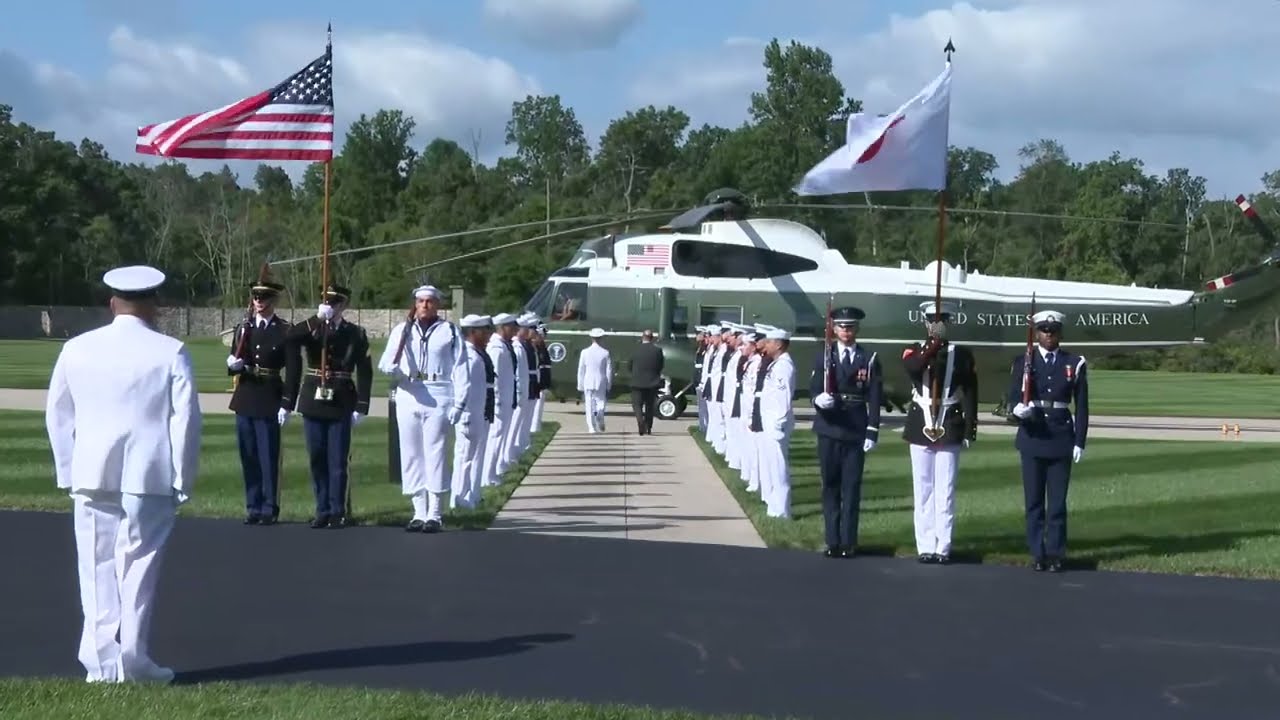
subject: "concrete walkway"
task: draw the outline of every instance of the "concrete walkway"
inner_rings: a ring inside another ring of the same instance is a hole
[[[766,547],[752,524],[687,431],[687,423],[655,423],[654,435],[639,436],[632,417],[610,415],[605,434],[587,434],[583,413],[558,412],[546,414],[562,426],[490,526],[491,530],[560,535]]]

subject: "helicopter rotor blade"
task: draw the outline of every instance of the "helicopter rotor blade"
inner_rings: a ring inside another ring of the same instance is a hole
[[[1184,225],[1180,224],[1154,221],[1058,214],[973,208],[960,208],[949,206],[946,210],[947,214],[966,215],[984,215],[1004,217],[1021,217],[1045,219],[1091,221],[1097,222],[1183,229]],[[760,208],[780,208],[838,210],[896,210],[900,211],[938,213],[937,205],[925,206],[916,206],[877,204],[870,203],[868,198],[862,203],[767,203],[756,206]]]

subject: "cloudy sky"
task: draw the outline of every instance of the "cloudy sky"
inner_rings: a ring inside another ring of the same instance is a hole
[[[1211,198],[1258,190],[1261,174],[1280,167],[1280,148],[1272,130],[1280,116],[1280,3],[1275,0],[980,0],[956,3],[898,0],[439,0],[420,1],[244,0],[145,2],[141,0],[45,0],[10,4],[0,25],[0,103],[14,105],[17,118],[74,138],[92,136],[116,156],[131,160],[135,127],[222,105],[274,85],[324,51],[326,21],[334,24],[335,86],[340,126],[383,107],[399,107],[417,118],[420,145],[438,135],[469,144],[477,132],[486,160],[505,153],[502,131],[512,103],[530,93],[558,93],[574,108],[594,144],[611,118],[644,104],[677,104],[699,122],[733,125],[746,118],[749,92],[764,85],[761,45],[773,36],[819,45],[832,54],[845,89],[872,111],[889,112],[937,74],[948,36],[956,43],[951,139],[996,153],[1006,178],[1018,170],[1017,148],[1040,137],[1058,138],[1076,160],[1101,159],[1114,150],[1143,159],[1152,174],[1183,165],[1206,178]],[[219,164],[194,161],[197,171]]]

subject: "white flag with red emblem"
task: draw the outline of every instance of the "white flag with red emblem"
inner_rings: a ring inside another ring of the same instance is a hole
[[[941,190],[946,187],[951,77],[951,65],[949,61],[940,75],[921,91],[894,112],[884,116],[872,117],[864,113],[853,114],[847,121],[846,143],[807,172],[795,189],[799,195],[828,195],[857,192],[912,190],[916,189]]]

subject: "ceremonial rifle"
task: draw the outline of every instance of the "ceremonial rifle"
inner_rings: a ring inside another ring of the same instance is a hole
[[[254,325],[253,320],[253,292],[251,287],[247,303],[242,332],[233,354],[237,358],[243,360],[243,354],[247,345],[247,341]],[[270,265],[265,260],[261,266],[257,283],[262,284],[270,279]],[[238,386],[239,374],[233,377],[233,389]]]
[[[826,313],[824,371],[824,391],[828,394],[834,394],[834,367],[831,359],[834,340],[834,323],[832,318],[834,293],[829,293]]]
[[[1030,312],[1028,316],[1026,344],[1022,382],[1022,401],[1023,405],[1029,405],[1031,400],[1031,370],[1033,357],[1034,335],[1035,293],[1033,292]]]
[[[946,192],[945,188],[939,192],[938,221],[938,230],[936,252],[936,265],[934,321],[939,322],[942,316],[942,270],[944,259],[946,209]],[[931,396],[930,400],[932,424],[922,428],[923,434],[932,441],[937,442],[945,433],[941,417],[941,389],[939,373],[935,370],[931,374]],[[929,359],[930,365],[937,355]]]

